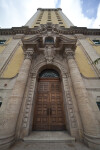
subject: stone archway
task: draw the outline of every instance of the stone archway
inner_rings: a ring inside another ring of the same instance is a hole
[[[27,98],[26,107],[25,111],[24,116],[28,116],[25,118],[27,121],[22,123],[22,127],[23,125],[24,127],[22,130],[21,138],[22,137],[27,136],[31,131],[32,133],[32,127],[33,119],[35,104],[36,89],[37,85],[37,78],[39,73],[43,68],[52,67],[54,70],[54,68],[60,73],[61,77],[62,92],[63,96],[63,100],[65,112],[65,115],[66,119],[65,119],[67,123],[67,130],[72,136],[77,137],[78,137],[78,134],[77,129],[78,131],[77,121],[75,115],[72,99],[69,87],[68,78],[68,74],[66,70],[66,68],[64,68],[63,64],[58,61],[55,60],[52,64],[47,64],[45,61],[41,60],[40,59],[40,63],[38,60],[38,63],[34,65],[33,66],[31,70],[31,81],[29,87],[28,95]],[[29,104],[30,102],[30,106]]]

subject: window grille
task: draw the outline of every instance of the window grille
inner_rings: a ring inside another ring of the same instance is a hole
[[[58,78],[59,77],[59,73],[56,71],[52,69],[45,69],[47,70],[43,70],[39,75],[40,78]]]
[[[45,43],[48,44],[53,44],[54,42],[54,41],[53,37],[46,37],[45,39]]]

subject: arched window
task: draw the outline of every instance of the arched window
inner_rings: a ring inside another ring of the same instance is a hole
[[[56,71],[52,69],[46,69],[42,71],[39,75],[40,78],[58,78],[59,77],[59,73]]]
[[[45,39],[45,43],[48,44],[53,44],[54,42],[54,38],[52,37],[46,37]]]

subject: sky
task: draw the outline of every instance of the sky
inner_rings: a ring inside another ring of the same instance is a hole
[[[100,30],[100,0],[0,0],[0,27],[3,28],[7,28],[24,26],[26,23],[33,15],[37,10],[37,8],[62,8],[63,13],[64,13],[75,26],[81,27],[94,28],[99,28]]]

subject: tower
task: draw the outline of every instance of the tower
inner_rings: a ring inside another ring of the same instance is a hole
[[[65,16],[61,9],[62,8],[54,9],[44,9],[38,8],[36,13],[32,17],[25,25],[30,27],[31,28],[40,26],[41,24],[45,24],[50,23],[59,25],[61,27],[69,28],[70,26],[74,26],[73,25],[69,19]]]
[[[69,19],[65,16],[60,8],[56,9],[45,9],[39,8],[35,14],[24,26],[20,27],[13,27],[10,29],[0,29],[0,133],[1,147],[6,147],[14,142],[14,140],[21,139],[28,135],[32,132],[37,130],[46,131],[66,130],[70,135],[76,139],[85,143],[90,147],[96,149],[100,149],[100,102],[100,65],[99,63],[95,65],[93,61],[100,57],[100,29],[88,29],[85,27],[77,27],[72,24]]]

